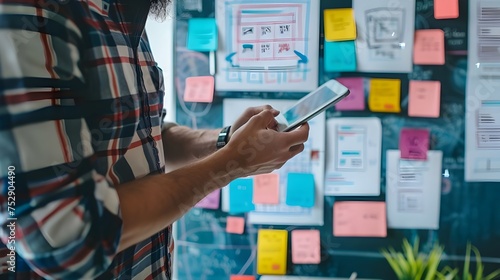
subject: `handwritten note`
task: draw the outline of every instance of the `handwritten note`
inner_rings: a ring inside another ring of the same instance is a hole
[[[320,233],[319,230],[293,230],[291,234],[292,242],[292,263],[297,264],[319,264],[321,261]]]
[[[324,48],[324,67],[325,71],[330,72],[351,72],[356,71],[356,61],[355,42],[353,41],[331,42],[325,41]]]
[[[387,237],[386,202],[354,202],[344,201],[335,203],[333,212],[334,218],[333,235],[341,237]]]
[[[258,232],[257,257],[257,274],[268,274],[283,275],[286,273],[287,257],[287,252],[288,232],[285,230],[280,230],[260,229]]]
[[[245,219],[242,217],[237,217],[229,216],[227,217],[226,226],[226,232],[236,234],[243,234],[245,225]]]
[[[399,148],[401,152],[401,159],[427,160],[427,153],[429,149],[430,134],[429,130],[425,129],[405,128],[401,130],[400,137]]]
[[[249,212],[255,210],[255,206],[252,201],[253,193],[253,180],[250,178],[240,178],[242,179],[237,179],[231,182],[229,186],[229,213],[242,213]]]
[[[427,30],[419,30],[415,31],[414,56],[414,63],[421,65],[441,65],[445,64],[445,49],[444,34],[443,30],[439,29],[431,29]]]
[[[213,101],[214,89],[214,77],[210,76],[199,76],[197,77],[190,77],[186,79],[186,82],[184,96],[184,102],[195,102],[210,103]]]
[[[230,278],[230,280],[254,280],[256,279],[255,276],[247,275],[231,275]]]
[[[336,80],[345,86],[350,90],[350,94],[345,98],[335,105],[337,111],[363,111],[365,108],[365,99],[364,86],[364,82],[363,78],[353,78],[343,77],[341,78],[337,78]]]
[[[388,112],[399,113],[401,110],[400,106],[401,90],[401,81],[398,79],[371,79],[370,83],[369,106],[370,110],[374,112]]]
[[[289,173],[287,176],[287,185],[286,204],[290,206],[298,206],[305,207],[309,208],[314,206],[315,198],[315,192],[314,175],[307,173]]]
[[[440,114],[441,84],[440,81],[409,81],[409,100],[408,115],[414,117],[421,117],[438,118]]]
[[[197,208],[213,209],[217,209],[219,208],[220,196],[220,189],[217,189],[208,195],[204,198],[198,203],[194,206]]]
[[[449,19],[458,18],[459,16],[459,0],[434,0],[434,17],[437,19]]]
[[[188,21],[188,32],[187,47],[189,50],[205,52],[213,51],[217,50],[218,44],[218,35],[216,22],[214,18],[193,18]]]
[[[253,202],[256,204],[279,204],[279,174],[275,173],[266,174],[258,175],[254,177],[254,185]]]
[[[327,9],[324,11],[325,33],[325,37],[327,41],[335,41],[356,40],[356,26],[354,18],[354,12],[352,8],[345,8],[343,9]]]

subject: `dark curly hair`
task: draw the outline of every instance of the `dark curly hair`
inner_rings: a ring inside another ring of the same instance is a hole
[[[152,14],[155,18],[160,19],[165,19],[166,16],[170,6],[172,0],[150,0],[151,5],[150,6],[150,14]]]

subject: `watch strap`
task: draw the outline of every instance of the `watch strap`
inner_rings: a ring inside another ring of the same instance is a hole
[[[216,148],[219,149],[223,147],[228,143],[229,135],[230,130],[231,126],[225,126],[220,132],[217,139]]]

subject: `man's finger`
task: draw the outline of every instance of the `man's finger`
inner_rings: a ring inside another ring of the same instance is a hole
[[[277,122],[276,121],[273,114],[270,110],[264,110],[259,113],[253,116],[251,119],[252,122],[260,127],[265,128],[267,128],[275,122]]]
[[[289,132],[285,132],[284,134],[284,138],[288,146],[293,146],[301,144],[307,141],[309,134],[309,124],[307,123],[303,123],[299,128]]]

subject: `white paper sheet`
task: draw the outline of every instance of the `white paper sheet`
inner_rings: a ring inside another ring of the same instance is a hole
[[[466,107],[466,128],[465,177],[466,181],[487,181],[500,182],[500,0],[471,0],[469,12],[469,41]]]
[[[381,149],[382,131],[380,119],[376,118],[332,118],[327,121],[327,141],[328,145],[327,150],[326,166],[325,189],[325,195],[330,195],[341,196],[345,195],[354,196],[376,196],[380,194],[380,181]]]
[[[293,0],[284,2],[277,0],[216,0],[216,17],[219,33],[219,46],[217,56],[216,91],[299,91],[306,92],[314,90],[318,85],[319,29],[319,0]]]
[[[388,228],[427,229],[439,229],[439,224],[441,188],[442,168],[442,151],[428,151],[428,161],[406,160],[400,159],[400,150],[388,150],[387,155],[386,178],[387,185],[386,194],[388,222]]]
[[[260,205],[256,204],[256,210],[248,214],[248,222],[254,224],[289,225],[323,225],[324,185],[323,186],[325,147],[325,114],[323,113],[309,121],[310,129],[310,135],[309,139],[305,144],[305,150],[301,153],[286,163],[280,170],[276,171],[280,176],[280,205]],[[294,207],[286,205],[286,182],[287,174],[291,172],[312,173],[315,179],[315,203],[312,208]],[[239,99],[224,99],[223,104],[223,119],[224,125],[231,125],[247,107],[268,104],[283,112],[297,101],[291,100],[279,100]],[[229,188],[225,187],[222,191],[222,210],[228,212],[229,210]]]
[[[379,72],[402,73],[408,73],[412,71],[412,59],[414,39],[415,13],[415,0],[394,0],[390,1],[384,0],[353,0],[353,5],[357,29],[356,49],[357,61],[357,70],[361,72]]]

